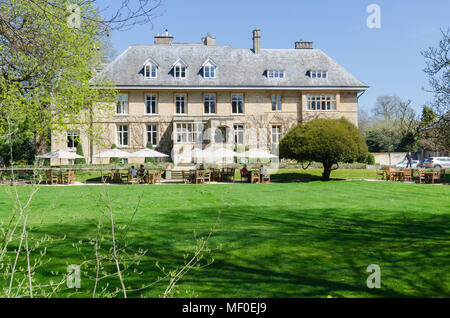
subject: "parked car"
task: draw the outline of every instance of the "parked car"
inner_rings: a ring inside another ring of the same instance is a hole
[[[399,168],[406,168],[407,164],[407,160],[403,160],[398,163],[393,165],[394,167]],[[415,169],[416,169],[419,162],[418,160],[412,160],[412,168]]]
[[[422,168],[450,168],[450,157],[431,157],[424,159],[423,163],[419,165],[418,166]]]

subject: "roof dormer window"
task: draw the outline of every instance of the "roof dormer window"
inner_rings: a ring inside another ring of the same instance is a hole
[[[186,78],[187,65],[182,59],[178,59],[173,65],[174,75],[175,78]]]
[[[203,67],[203,77],[206,78],[215,78],[216,76],[216,64],[210,59],[209,59],[202,65]]]
[[[310,70],[309,73],[310,78],[327,78],[327,71],[319,70]]]
[[[158,65],[154,60],[150,58],[144,64],[144,77],[148,79],[157,78],[157,71]]]
[[[284,70],[267,70],[267,77],[270,78],[284,78],[285,72]]]

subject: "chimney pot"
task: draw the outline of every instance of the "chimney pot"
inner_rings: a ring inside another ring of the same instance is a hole
[[[169,34],[167,29],[166,29],[164,34],[159,34],[155,35],[154,40],[154,44],[157,45],[171,45],[173,41],[173,36]]]
[[[211,46],[215,46],[216,42],[216,38],[212,36],[208,33],[207,33],[206,37],[202,37],[201,41],[204,45]]]
[[[311,49],[313,48],[312,43],[314,42],[308,41],[299,41],[295,42],[295,49]]]
[[[253,30],[253,50],[255,54],[259,54],[260,53],[261,45],[261,35],[260,30],[261,29],[257,28]]]

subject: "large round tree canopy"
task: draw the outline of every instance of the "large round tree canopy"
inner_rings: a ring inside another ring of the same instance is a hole
[[[344,118],[339,119],[314,119],[308,122],[299,124],[291,129],[280,141],[280,158],[293,159],[303,163],[318,162],[323,163],[324,169],[323,178],[328,179],[333,166],[338,163],[365,162],[368,154],[368,149],[364,137],[354,125]]]

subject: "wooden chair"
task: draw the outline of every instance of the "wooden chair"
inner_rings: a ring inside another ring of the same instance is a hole
[[[190,170],[188,171],[182,171],[183,182],[186,184],[191,183],[193,183],[193,181],[195,177],[195,170]]]
[[[205,184],[207,181],[210,185],[211,181],[211,172],[209,171],[207,172],[205,172],[204,178]]]
[[[250,181],[250,177],[249,176],[250,172],[246,172],[248,173],[245,175],[242,174],[242,170],[241,169],[240,174],[241,181],[242,183],[244,178],[246,182],[249,182]]]
[[[144,182],[148,184],[153,184],[155,183],[155,179],[154,175],[155,175],[153,171],[147,171],[147,172],[144,176]]]
[[[270,174],[266,174],[268,175],[261,175],[261,183],[270,183]]]
[[[159,184],[161,184],[162,172],[162,170],[157,170],[156,173],[156,182]]]
[[[438,184],[440,180],[440,170],[438,169],[433,169],[432,174],[428,176],[428,182],[432,183],[433,184],[434,184],[436,180]]]
[[[210,170],[210,177],[212,181],[220,181],[220,170],[218,169],[213,168],[211,169]]]
[[[251,174],[251,183],[260,183],[260,172],[258,171],[252,171]]]
[[[381,180],[385,180],[386,178],[386,170],[384,169],[380,169],[376,168],[376,179],[378,180],[379,177],[381,177]]]
[[[403,181],[412,181],[413,175],[413,169],[406,169],[403,174]]]
[[[70,178],[69,173],[71,172],[65,172],[67,173],[63,173],[61,176],[61,183],[67,185],[65,184],[69,184],[70,180]]]
[[[58,175],[52,174],[54,173],[50,170],[46,171],[46,184],[58,184]]]
[[[440,169],[440,183],[445,183],[446,179],[445,181],[446,177],[446,170],[444,169]]]
[[[421,183],[425,183],[427,181],[426,178],[425,169],[417,169],[417,172],[415,178],[416,182],[418,181],[421,185]]]
[[[386,171],[386,180],[392,181],[396,181],[396,169],[394,168],[387,168]]]
[[[205,183],[205,171],[203,170],[198,170],[197,172],[196,170],[195,179],[195,183],[197,184],[201,183]]]
[[[131,171],[129,171],[128,174],[127,178],[127,182],[130,184],[138,184],[139,182],[138,178],[137,177],[137,176],[132,175]]]

